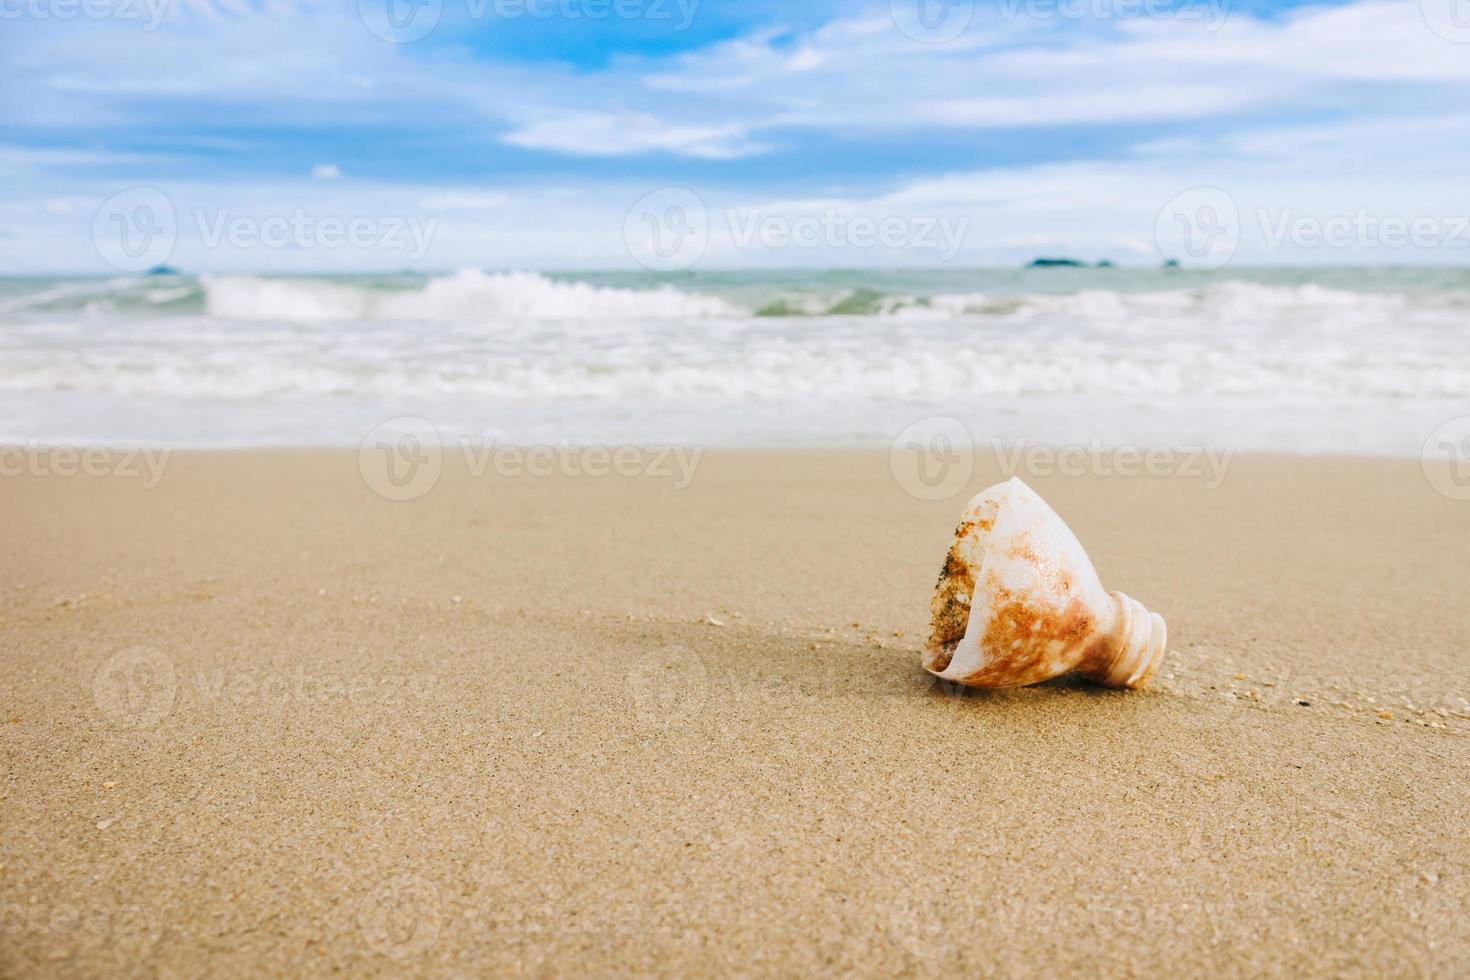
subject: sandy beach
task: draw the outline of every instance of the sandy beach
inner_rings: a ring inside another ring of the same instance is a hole
[[[705,452],[690,473],[644,464],[633,476],[479,474],[450,454],[432,487],[412,500],[385,500],[351,451],[172,453],[158,475],[60,476],[43,468],[0,479],[0,731],[6,760],[0,840],[0,975],[15,976],[751,974],[1343,975],[1454,976],[1470,972],[1470,669],[1470,504],[1437,494],[1416,460],[1236,457],[1217,487],[1189,477],[1025,477],[1075,529],[1104,579],[1168,618],[1171,649],[1153,689],[1135,694],[1060,682],[1013,692],[963,695],[941,689],[919,666],[930,591],[964,499],[1000,477],[995,459],[979,458],[963,491],[940,501],[905,493],[883,452]]]

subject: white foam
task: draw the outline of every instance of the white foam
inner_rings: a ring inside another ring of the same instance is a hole
[[[323,279],[271,279],[256,277],[202,276],[208,313],[230,319],[305,322],[368,320],[482,323],[508,319],[618,319],[734,316],[742,312],[718,297],[683,292],[668,285],[650,289],[600,287],[581,282],[563,282],[530,272],[487,273],[468,268],[447,276],[433,279],[420,289],[391,289]]]
[[[395,405],[426,398],[478,420],[534,405],[548,419],[582,416],[637,431],[652,417],[757,419],[773,441],[820,423],[820,406],[830,404],[834,423],[899,414],[943,414],[1006,405],[1028,418],[1062,403],[1085,405],[1084,427],[1124,407],[1182,425],[1181,404],[1205,405],[1220,418],[1257,417],[1266,427],[1309,415],[1337,428],[1319,446],[1355,445],[1366,418],[1403,419],[1429,405],[1461,404],[1470,386],[1470,294],[1453,279],[1443,287],[1354,291],[1313,282],[1294,284],[1160,279],[1152,291],[1093,288],[1044,293],[1054,280],[1036,276],[1031,292],[937,290],[927,296],[899,277],[888,291],[850,286],[834,276],[803,285],[773,280],[733,280],[723,296],[656,285],[634,275],[610,287],[537,275],[466,270],[411,286],[404,280],[203,276],[201,287],[139,278],[79,284],[20,283],[0,304],[0,392],[20,406],[50,398],[136,415],[144,428],[168,413],[136,407],[168,399],[212,406],[205,414],[246,419],[261,411],[309,436],[324,425],[320,408],[293,421],[292,404]],[[763,307],[787,316],[755,316]]]

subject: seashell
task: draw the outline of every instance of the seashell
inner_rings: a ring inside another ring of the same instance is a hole
[[[1104,686],[1144,688],[1162,662],[1168,634],[1163,619],[1126,595],[1104,590],[1086,553],[1066,523],[1021,479],[1013,478],[977,494],[965,508],[931,603],[931,634],[922,656],[925,669],[950,682],[981,688],[1006,688],[1033,684],[1073,672]]]

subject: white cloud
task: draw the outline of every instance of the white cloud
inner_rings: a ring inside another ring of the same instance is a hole
[[[22,174],[52,167],[107,167],[125,164],[158,163],[169,158],[161,155],[91,150],[36,148],[0,143],[0,173]]]
[[[1010,17],[987,7],[965,35],[948,45],[923,44],[904,35],[885,14],[853,16],[796,36],[772,29],[663,58],[623,58],[590,73],[547,63],[487,62],[449,51],[383,44],[349,10],[325,4],[190,4],[156,33],[92,21],[63,32],[48,24],[16,22],[0,56],[0,83],[10,96],[0,106],[0,122],[145,125],[154,121],[158,99],[169,99],[175,123],[216,121],[222,105],[239,121],[269,120],[272,125],[317,124],[325,117],[362,126],[410,118],[527,148],[579,156],[625,156],[657,152],[703,159],[732,159],[779,145],[782,127],[802,126],[838,132],[908,130],[918,125],[957,129],[1198,119],[1293,106],[1306,112],[1388,112],[1464,98],[1470,57],[1429,30],[1416,0],[1310,7],[1268,22],[1235,10],[1216,31],[1190,17],[1067,21]]]
[[[805,34],[758,33],[669,57],[618,59],[594,72],[541,63],[485,63],[456,52],[383,44],[343,9],[272,4],[266,19],[254,5],[185,7],[191,30],[119,37],[113,24],[60,32],[24,22],[0,41],[0,123],[49,126],[84,134],[101,128],[158,126],[159,104],[169,105],[167,127],[192,145],[247,159],[250,125],[427,128],[426,146],[444,138],[590,158],[574,181],[480,182],[367,181],[350,157],[339,156],[355,179],[337,182],[338,164],[324,163],[286,184],[236,175],[213,181],[205,171],[185,182],[142,177],[152,164],[177,174],[179,159],[110,150],[99,142],[61,150],[0,144],[0,215],[11,235],[0,247],[0,265],[70,268],[91,260],[90,216],[119,180],[160,185],[184,208],[237,209],[268,215],[302,207],[340,217],[398,215],[437,218],[441,223],[425,266],[613,266],[630,264],[620,235],[629,206],[653,187],[600,176],[604,158],[659,154],[702,160],[737,160],[782,146],[788,127],[806,127],[834,136],[909,141],[908,173],[926,173],[924,140],[931,130],[1127,125],[1193,121],[1186,134],[1161,135],[1091,160],[998,167],[977,163],[943,176],[865,179],[881,188],[865,195],[833,191],[853,172],[840,157],[831,161],[832,180],[798,200],[767,170],[742,182],[732,166],[719,189],[694,184],[716,218],[729,209],[957,216],[971,221],[962,262],[1011,264],[1045,250],[1124,259],[1148,247],[1158,210],[1173,194],[1194,186],[1219,185],[1249,214],[1258,208],[1342,215],[1362,207],[1401,215],[1470,213],[1470,198],[1459,192],[1470,139],[1470,56],[1429,31],[1414,0],[1306,8],[1269,22],[1236,12],[1213,33],[1198,22],[1162,19],[1058,24],[989,15],[955,45],[928,45],[903,36],[886,16],[842,19]],[[708,254],[711,265],[864,264],[872,255],[734,249],[716,234]],[[261,256],[183,249],[176,263],[189,268],[251,268]],[[396,256],[369,252],[331,257],[349,266],[397,268]],[[273,252],[266,258],[285,267],[320,267],[321,256]],[[223,116],[242,128],[203,138],[195,131]],[[70,211],[44,207],[44,201],[73,201]],[[1284,254],[1255,252],[1261,260],[1288,261]]]
[[[1236,12],[1214,30],[1201,19],[1162,17],[1079,22],[1005,17],[991,10],[957,41],[946,45],[921,44],[872,19],[835,22],[800,39],[795,56],[776,34],[755,35],[683,55],[635,79],[607,74],[596,87],[609,101],[638,97],[649,90],[699,105],[752,138],[772,140],[763,132],[786,124],[833,129],[905,129],[917,124],[961,128],[1205,119],[1228,113],[1277,110],[1292,100],[1303,111],[1385,110],[1420,105],[1464,93],[1457,83],[1470,82],[1470,57],[1426,28],[1418,2],[1397,0],[1336,7],[1310,7],[1271,22]],[[1363,87],[1362,82],[1419,83],[1432,89]]]
[[[512,201],[511,196],[501,192],[473,190],[452,190],[430,194],[418,201],[418,206],[431,212],[450,212],[491,210],[503,207]]]
[[[582,156],[612,156],[658,151],[710,159],[727,159],[759,152],[761,147],[745,137],[745,128],[739,125],[707,126],[673,124],[650,115],[619,112],[570,112],[531,122],[505,135],[502,141],[521,147],[553,150]]]

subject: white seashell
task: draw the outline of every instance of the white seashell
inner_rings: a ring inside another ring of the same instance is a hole
[[[931,603],[931,634],[923,655],[923,667],[939,677],[962,685],[986,688],[1006,688],[1038,683],[1073,671],[1107,687],[1143,688],[1162,662],[1168,635],[1163,619],[1122,593],[1105,591],[1082,546],[1062,519],[1022,480],[1015,478],[981,492],[969,502],[959,524]]]

